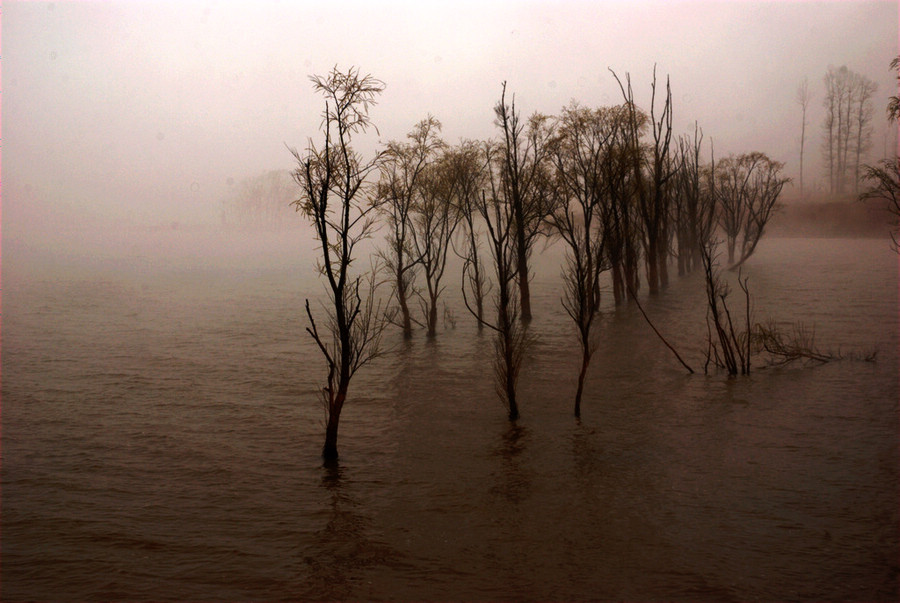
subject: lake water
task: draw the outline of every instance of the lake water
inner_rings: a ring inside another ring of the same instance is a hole
[[[312,245],[293,232],[222,245],[178,231],[133,245],[120,233],[120,245],[82,253],[4,246],[2,350],[2,600],[585,600],[898,600],[898,513],[898,259],[885,240],[766,239],[747,265],[756,319],[815,325],[818,347],[841,352],[846,359],[821,366],[756,367],[748,378],[704,373],[705,295],[699,273],[678,278],[660,296],[643,300],[649,316],[699,374],[689,375],[652,333],[635,308],[604,307],[599,347],[589,370],[581,422],[571,417],[579,354],[571,323],[560,306],[559,249],[539,252],[534,285],[534,342],[520,380],[521,421],[510,425],[491,382],[491,343],[462,308],[454,272],[446,296],[450,317],[434,342],[419,334],[407,345],[392,331],[386,342],[395,350],[357,374],[341,423],[339,468],[325,469],[320,460],[325,421],[317,395],[324,370],[304,327],[303,299],[322,290],[313,278]],[[857,359],[877,348],[877,362]]]

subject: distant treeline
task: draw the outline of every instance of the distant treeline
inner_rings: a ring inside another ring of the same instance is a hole
[[[232,227],[277,230],[302,226],[305,222],[290,205],[298,197],[297,186],[289,170],[269,170],[242,180],[233,184],[229,193],[222,202],[221,213],[221,224],[225,227]]]

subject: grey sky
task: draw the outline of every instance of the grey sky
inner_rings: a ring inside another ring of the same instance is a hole
[[[885,144],[884,104],[898,88],[887,65],[898,52],[898,2],[606,2],[602,1],[462,2],[204,2],[102,1],[90,2],[4,2],[2,20],[3,223],[34,220],[53,207],[139,221],[215,221],[219,202],[232,183],[265,170],[292,167],[285,144],[303,147],[308,136],[316,136],[322,104],[306,76],[356,64],[388,85],[372,115],[383,140],[400,137],[429,112],[443,122],[446,141],[494,136],[492,109],[505,79],[522,112],[556,112],[573,98],[588,106],[618,103],[622,99],[608,68],[631,73],[637,101],[646,107],[654,62],[660,76],[671,75],[677,133],[687,132],[696,119],[716,145],[717,155],[759,149],[787,163],[790,176],[797,171],[800,112],[794,98],[798,83],[808,75],[812,92],[807,166],[818,168],[823,75],[829,64],[849,66],[877,81],[874,155],[880,156]],[[45,211],[29,212],[28,204],[40,205]],[[364,149],[375,149],[375,134]]]

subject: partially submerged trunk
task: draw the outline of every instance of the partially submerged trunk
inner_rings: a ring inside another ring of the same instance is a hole
[[[326,437],[322,452],[323,459],[327,462],[338,460],[337,440],[338,434],[338,428],[343,404],[345,400],[349,383],[340,385],[333,401],[329,405],[328,420],[326,430]]]
[[[586,374],[590,361],[591,355],[590,351],[585,347],[583,350],[582,364],[579,376],[576,394],[575,398],[574,415],[577,419],[581,417],[581,402]]]
[[[408,339],[412,337],[412,326],[410,313],[406,293],[406,287],[398,285],[403,276],[398,276],[397,297],[401,313],[402,329],[404,338]]]

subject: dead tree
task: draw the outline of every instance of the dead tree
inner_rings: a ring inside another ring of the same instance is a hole
[[[673,174],[669,154],[672,136],[672,97],[670,84],[667,77],[665,97],[661,113],[657,119],[656,108],[657,78],[654,65],[650,114],[649,122],[651,127],[652,145],[645,154],[641,145],[642,124],[633,97],[630,75],[626,73],[626,81],[624,85],[615,72],[611,70],[619,86],[629,112],[627,144],[632,148],[632,165],[637,203],[643,228],[648,289],[651,294],[655,294],[668,283],[667,267],[669,230],[670,198],[668,191],[668,182]]]
[[[800,183],[800,194],[802,198],[804,194],[804,180],[803,175],[806,125],[807,125],[807,109],[812,96],[809,90],[808,79],[805,77],[798,87],[795,98],[797,103],[801,106],[802,117],[801,126],[800,153],[799,179]]]
[[[725,232],[730,269],[735,269],[744,263],[754,252],[768,222],[779,206],[778,199],[785,184],[791,180],[780,175],[785,164],[769,159],[764,153],[755,152],[736,156],[732,155],[719,161],[715,169],[716,187],[715,191],[718,208],[719,223]],[[734,255],[740,242],[739,256]]]
[[[436,156],[443,144],[439,137],[440,122],[429,116],[417,124],[407,137],[410,141],[403,143],[392,141],[388,143],[380,169],[377,200],[379,210],[384,217],[389,229],[387,237],[388,249],[381,254],[391,275],[393,290],[400,311],[399,320],[405,338],[412,337],[412,320],[408,302],[415,292],[414,281],[419,259],[413,246],[411,216],[416,196],[421,190],[423,173]]]
[[[489,284],[481,254],[480,242],[483,234],[478,206],[485,183],[487,165],[485,155],[475,141],[464,141],[446,152],[445,159],[447,166],[456,182],[456,206],[460,216],[463,229],[460,245],[462,252],[453,247],[457,256],[465,262],[466,269],[463,271],[464,287],[468,286],[475,308],[475,316],[479,331],[483,330],[484,308],[484,301],[489,292]]]
[[[729,375],[750,374],[750,297],[747,279],[738,275],[738,283],[745,296],[745,319],[744,330],[740,331],[741,324],[737,326],[726,301],[731,291],[728,284],[722,280],[719,272],[717,258],[717,242],[707,238],[701,252],[707,295],[707,348],[705,372],[708,372],[710,363],[727,371]]]
[[[493,364],[497,393],[507,407],[509,421],[516,421],[520,416],[516,392],[516,386],[528,339],[519,315],[519,304],[513,288],[517,275],[514,208],[506,195],[500,193],[497,172],[504,168],[495,164],[503,162],[502,153],[495,145],[488,143],[484,146],[489,165],[493,164],[488,173],[489,191],[483,191],[476,204],[476,208],[485,226],[488,244],[493,261],[494,279],[493,295],[497,318],[494,323],[479,318],[480,323],[494,332],[495,355]],[[466,283],[472,281],[466,277],[474,263],[468,258],[463,267],[463,298],[466,307],[473,316],[478,316],[468,299]]]
[[[351,380],[358,369],[379,355],[381,335],[385,324],[384,314],[375,299],[376,276],[374,267],[367,272],[353,272],[356,246],[371,235],[374,227],[374,208],[366,186],[367,176],[378,167],[378,157],[367,161],[351,148],[354,134],[363,133],[371,126],[368,110],[384,87],[383,83],[369,75],[362,76],[356,67],[342,73],[336,66],[328,75],[311,77],[315,90],[326,97],[322,123],[324,139],[320,147],[309,139],[307,150],[302,154],[295,149],[290,150],[297,162],[293,175],[301,189],[300,198],[292,204],[311,220],[320,245],[317,266],[326,281],[326,299],[324,303],[327,319],[321,330],[314,318],[307,298],[305,308],[311,325],[306,329],[317,345],[325,360],[327,376],[322,392],[327,419],[323,457],[328,462],[338,458],[337,442],[339,421]]]
[[[529,260],[534,241],[541,232],[543,221],[550,209],[551,202],[545,188],[549,180],[549,168],[547,164],[548,142],[551,136],[548,117],[537,113],[533,114],[525,125],[516,109],[514,96],[509,106],[505,103],[506,82],[503,82],[501,100],[495,106],[496,123],[502,134],[499,150],[501,160],[497,193],[503,197],[502,203],[510,207],[513,220],[513,234],[516,256],[516,270],[520,297],[521,319],[526,322],[531,320]]]
[[[428,336],[434,337],[436,332],[439,298],[445,287],[442,282],[453,237],[461,218],[455,200],[458,182],[452,170],[452,166],[441,156],[424,170],[423,175],[413,208],[412,217],[412,239],[425,283],[425,291],[417,293],[421,302]]]
[[[699,268],[701,264],[701,250],[703,233],[711,231],[715,215],[715,202],[709,186],[703,184],[703,168],[700,161],[700,154],[703,137],[702,131],[695,123],[695,130],[692,138],[684,136],[678,140],[677,159],[678,166],[673,182],[673,204],[674,218],[677,236],[677,262],[679,276]]]
[[[576,325],[582,353],[582,361],[577,383],[574,406],[574,415],[580,418],[582,397],[587,370],[596,345],[596,332],[593,328],[600,306],[600,275],[610,267],[604,252],[603,202],[607,195],[603,167],[619,125],[618,120],[610,118],[610,110],[585,108],[573,103],[562,111],[556,127],[557,135],[552,154],[558,193],[560,198],[555,210],[548,219],[566,246],[566,263],[563,270],[564,286],[563,306]]]
[[[638,268],[640,257],[640,229],[636,200],[632,153],[637,151],[628,143],[631,108],[625,105],[613,107],[610,111],[610,116],[618,125],[602,164],[603,178],[606,184],[602,210],[602,222],[605,253],[611,267],[615,305],[620,305],[630,298],[628,291],[637,291],[640,287]]]
[[[871,143],[871,98],[878,87],[872,80],[844,66],[837,68],[830,65],[824,77],[825,93],[823,103],[825,110],[822,147],[823,155],[828,171],[830,189],[832,193],[841,194],[847,192],[850,176],[853,175],[853,186],[858,187],[862,154],[867,150]]]

